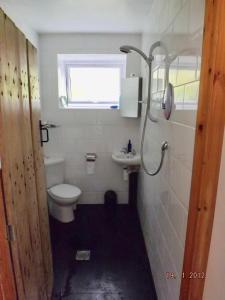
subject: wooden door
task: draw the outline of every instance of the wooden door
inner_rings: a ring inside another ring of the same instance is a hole
[[[0,94],[1,98],[0,107],[0,153],[2,161],[2,173],[5,204],[8,222],[12,226],[14,233],[11,242],[12,257],[18,294],[18,298],[22,300],[41,300],[49,299],[48,293],[46,289],[46,272],[44,266],[44,253],[42,252],[41,231],[38,200],[36,184],[36,177],[34,161],[34,152],[31,125],[31,121],[28,80],[28,70],[26,44],[26,38],[16,27],[10,19],[0,10],[0,80]],[[49,239],[45,239],[47,244]]]
[[[39,210],[40,226],[42,247],[44,262],[44,266],[46,287],[49,295],[51,294],[53,285],[53,279],[52,258],[49,229],[48,208],[47,203],[46,184],[46,180],[45,176],[43,156],[43,150],[41,146],[39,122],[41,118],[40,104],[39,89],[38,68],[37,55],[37,49],[27,40],[27,49],[29,80],[30,107],[31,116],[32,132],[34,154],[34,163],[36,176],[36,180],[38,203]]]

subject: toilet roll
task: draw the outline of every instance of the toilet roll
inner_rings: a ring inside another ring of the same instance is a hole
[[[86,161],[86,170],[88,175],[91,175],[95,173],[95,161]]]
[[[86,170],[87,174],[89,174],[90,175],[95,173],[95,162],[97,157],[96,153],[86,153]]]

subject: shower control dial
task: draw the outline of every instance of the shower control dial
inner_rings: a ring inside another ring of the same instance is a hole
[[[168,83],[167,87],[166,87],[162,104],[162,108],[164,111],[164,115],[167,120],[169,120],[171,115],[172,110],[174,102],[174,89],[172,84],[170,83]]]

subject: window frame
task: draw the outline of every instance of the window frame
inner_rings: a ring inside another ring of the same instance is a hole
[[[112,105],[117,105],[119,110],[120,100],[112,102],[107,101],[103,102],[104,101],[98,102],[88,101],[86,102],[72,101],[71,88],[70,75],[69,73],[71,68],[77,67],[80,68],[116,68],[120,70],[120,94],[121,92],[121,84],[123,79],[126,78],[126,56],[119,54],[80,54],[68,55],[70,59],[66,59],[67,54],[60,55],[66,58],[59,59],[60,54],[58,57],[58,70],[60,67],[62,73],[64,74],[65,86],[67,101],[67,106],[63,108],[74,109],[72,108],[79,109],[110,109]],[[71,59],[72,56],[75,59]]]

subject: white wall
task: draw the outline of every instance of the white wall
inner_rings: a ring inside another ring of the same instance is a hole
[[[45,145],[45,155],[62,155],[66,160],[66,168],[65,173],[67,182],[75,184],[81,188],[83,192],[80,202],[94,204],[103,202],[103,196],[105,191],[109,189],[115,190],[118,194],[120,203],[126,203],[128,199],[128,183],[123,181],[121,167],[112,162],[111,155],[114,150],[119,150],[131,139],[134,146],[137,150],[138,146],[139,120],[135,119],[126,119],[120,117],[119,111],[107,110],[81,110],[83,109],[63,110],[58,108],[57,64],[57,53],[90,53],[94,54],[103,53],[119,53],[119,47],[124,44],[130,44],[141,48],[141,35],[135,34],[44,34],[40,36],[39,44],[40,48],[39,56],[40,62],[42,113],[43,119],[60,125],[60,127],[50,131],[50,142]],[[86,175],[85,161],[84,157],[87,152],[96,152],[98,156],[96,164],[96,173],[93,175]],[[140,75],[141,70],[140,59],[137,55],[128,55],[127,74],[134,73]]]
[[[207,268],[205,285],[203,299],[206,300],[217,299],[224,300],[225,298],[224,288],[225,268],[225,261],[224,257],[225,251],[225,237],[224,233],[225,225],[225,203],[224,199],[225,191],[225,184],[224,186],[225,178],[225,142],[223,145],[221,164],[220,169],[219,181],[217,195],[215,212],[211,243],[210,248],[208,264]]]
[[[158,117],[158,123],[148,123],[145,146],[145,160],[150,170],[158,164],[160,157],[160,149],[162,141],[168,140],[169,146],[161,173],[154,177],[150,177],[142,172],[139,177],[139,199],[138,203],[141,222],[150,261],[155,284],[159,300],[175,300],[179,298],[179,293],[181,277],[189,200],[192,167],[196,112],[198,99],[199,72],[201,57],[202,36],[204,5],[204,0],[188,0],[184,1],[174,0],[155,0],[152,9],[153,14],[149,14],[143,37],[143,50],[148,52],[151,44],[159,39],[163,41],[171,55],[178,55],[170,68],[170,80],[175,87],[175,104],[170,121],[165,120],[160,105],[162,95],[161,90],[162,80],[160,80],[165,69],[164,63],[160,56],[154,64],[153,98],[152,113]],[[173,272],[177,279],[167,279],[166,272]],[[143,64],[143,78],[147,76],[146,70]]]
[[[0,6],[5,13],[16,25],[25,35],[30,42],[36,47],[38,47],[38,35],[31,27],[26,21],[26,18],[25,18],[19,14],[17,12],[12,6],[4,1],[0,0]]]

